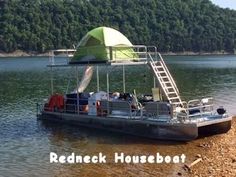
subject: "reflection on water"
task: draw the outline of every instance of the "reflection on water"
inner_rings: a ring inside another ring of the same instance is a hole
[[[0,60],[0,167],[0,176],[68,176],[72,175],[91,176],[148,176],[152,175],[161,176],[168,173],[170,177],[175,173],[176,165],[168,164],[114,164],[112,160],[115,152],[123,152],[130,155],[143,155],[154,154],[158,152],[164,155],[173,155],[185,153],[187,156],[196,151],[196,145],[202,140],[198,140],[188,143],[168,142],[151,140],[118,134],[85,129],[85,128],[52,124],[48,125],[37,121],[35,115],[35,104],[47,97],[50,93],[50,74],[49,69],[45,67],[48,62],[48,58],[6,58]],[[182,57],[174,56],[172,57],[165,57],[169,67],[176,81],[182,96],[186,100],[211,96],[215,97],[216,106],[224,105],[230,114],[236,114],[236,56],[230,56]],[[83,164],[69,165],[49,164],[49,152],[52,151],[61,154],[65,154],[69,155],[72,152],[83,155],[87,154],[91,155],[102,152],[108,156],[109,163],[101,165]],[[142,66],[126,68],[126,72],[127,90],[131,92],[136,89],[137,94],[144,93],[149,93],[153,84],[153,80],[149,69]],[[59,92],[66,92],[66,90],[73,90],[76,84],[75,75],[75,69],[67,68],[55,69],[55,89]],[[122,90],[122,68],[116,67],[109,72],[112,72],[110,79],[111,86],[111,90]],[[100,69],[100,76],[101,83],[105,83],[105,67]],[[87,91],[91,91],[96,89],[96,81],[92,81]],[[101,90],[106,90],[105,84],[101,84]],[[82,67],[78,75],[82,76]],[[68,78],[71,82],[68,84]],[[167,173],[165,169],[169,169]]]

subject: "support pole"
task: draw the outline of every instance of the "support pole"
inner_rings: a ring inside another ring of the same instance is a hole
[[[126,87],[125,78],[125,66],[123,64],[123,93],[127,92],[126,91]]]
[[[52,50],[51,59],[51,65],[55,65],[54,50],[53,52]]]
[[[77,100],[77,113],[80,114],[80,110],[79,97],[78,86],[79,88],[79,77],[78,66],[76,66],[76,74],[75,72],[76,78],[76,86]]]
[[[100,87],[99,81],[100,83],[99,78],[99,70],[98,66],[96,66],[96,70],[97,78],[97,92],[101,91],[100,90],[99,86]]]
[[[106,68],[106,72],[107,86],[107,101],[108,99],[107,104],[107,114],[109,114],[109,76],[108,65]]]
[[[111,58],[109,58],[111,62],[113,59],[113,51],[111,45],[109,48],[109,56]]]
[[[154,75],[153,80],[153,85],[154,83],[153,87],[156,88],[156,80]]]
[[[53,83],[54,85],[53,80],[53,70],[52,65],[50,69],[51,71],[51,75],[50,73],[51,79],[50,77],[51,82],[50,80],[51,84],[51,93],[53,96],[54,90],[54,88]]]
[[[106,76],[107,80],[107,88],[108,100],[109,98],[109,75],[108,66],[107,68]]]

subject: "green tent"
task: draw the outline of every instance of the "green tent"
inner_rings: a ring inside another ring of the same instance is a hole
[[[72,57],[72,62],[81,61],[92,61],[123,60],[134,60],[138,58],[132,47],[133,46],[131,43],[123,34],[116,30],[111,28],[105,27],[99,27],[90,31],[82,38],[77,47],[77,49],[73,58]]]

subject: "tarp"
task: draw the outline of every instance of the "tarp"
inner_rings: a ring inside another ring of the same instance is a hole
[[[77,61],[98,60],[128,60],[137,59],[137,56],[134,51],[132,47],[133,46],[132,44],[123,34],[116,30],[108,27],[99,27],[90,31],[82,38],[77,47],[77,51],[76,51],[72,60],[73,61]]]

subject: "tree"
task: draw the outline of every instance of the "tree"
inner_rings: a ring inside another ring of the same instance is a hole
[[[130,39],[133,44],[157,45],[159,50],[166,52],[170,51],[175,52],[190,51],[201,52],[226,51],[231,52],[235,51],[236,45],[236,11],[217,7],[209,0],[147,0],[143,1],[131,0],[121,0],[117,1],[111,0],[36,0],[32,3],[32,0],[0,0],[0,51],[11,52],[18,49],[26,51],[31,51],[44,52],[47,50],[58,48],[70,48],[78,43],[81,38],[90,30],[99,26],[108,26],[119,30]]]

